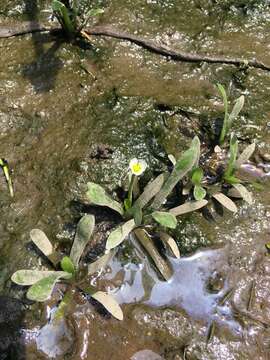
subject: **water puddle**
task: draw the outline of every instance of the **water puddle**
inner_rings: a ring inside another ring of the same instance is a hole
[[[142,254],[140,250],[136,249],[137,254],[140,258],[140,262],[136,264],[132,263],[127,264],[123,267],[116,256],[110,264],[110,272],[103,277],[111,283],[116,284],[122,278],[121,285],[116,286],[110,290],[120,304],[140,303],[153,307],[163,308],[168,307],[182,309],[191,317],[198,320],[202,320],[210,325],[214,321],[228,326],[232,331],[237,333],[241,332],[241,328],[239,324],[233,320],[233,315],[231,309],[227,306],[226,301],[221,302],[230,289],[228,284],[229,266],[227,260],[227,253],[226,249],[219,249],[199,251],[191,256],[178,259],[169,257],[169,261],[173,269],[174,274],[171,279],[167,282],[161,280],[155,271],[149,264],[149,260]]]

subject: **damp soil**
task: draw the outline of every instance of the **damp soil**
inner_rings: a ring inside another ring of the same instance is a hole
[[[187,147],[193,135],[199,135],[207,146],[208,135],[216,119],[222,118],[222,102],[215,88],[216,81],[228,87],[231,101],[241,94],[246,95],[246,103],[242,113],[233,126],[243,146],[256,139],[259,149],[265,156],[252,165],[269,170],[270,138],[269,72],[252,69],[238,69],[234,66],[178,63],[160,57],[125,41],[94,37],[91,44],[68,44],[62,40],[42,33],[0,40],[0,156],[8,160],[14,184],[15,197],[11,200],[2,172],[0,179],[0,359],[94,359],[107,360],[148,359],[199,360],[270,359],[270,257],[264,245],[270,241],[270,205],[269,182],[265,181],[261,190],[254,191],[254,203],[250,206],[238,201],[239,212],[233,216],[225,211],[223,216],[216,215],[214,221],[209,222],[199,213],[183,216],[174,234],[182,255],[180,261],[167,256],[174,270],[173,278],[167,283],[163,282],[134,239],[127,240],[105,270],[91,278],[91,283],[113,293],[122,305],[125,319],[121,322],[113,319],[95,304],[80,298],[76,299],[66,318],[56,326],[49,321],[57,299],[43,304],[30,304],[25,298],[25,290],[11,284],[10,277],[15,270],[23,268],[47,268],[48,264],[31,247],[29,233],[32,228],[42,228],[54,244],[65,252],[70,248],[77,222],[83,213],[89,211],[84,199],[85,185],[88,181],[98,182],[115,195],[124,178],[130,157],[144,158],[149,163],[146,179],[168,166],[167,153],[178,155]],[[267,63],[270,40],[270,17],[269,2],[256,0],[128,1],[97,1],[106,9],[97,24],[111,24],[119,28],[186,51],[251,58],[255,57]],[[17,24],[21,21],[36,21],[49,22],[49,1],[8,1],[2,0],[0,7],[0,24]],[[98,226],[94,244],[90,244],[85,259],[91,261],[102,252],[107,232],[118,221],[101,212],[96,214]]]

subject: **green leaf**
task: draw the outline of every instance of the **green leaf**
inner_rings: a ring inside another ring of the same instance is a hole
[[[93,289],[89,288],[83,288],[83,291],[88,294],[94,299],[104,306],[104,308],[113,316],[120,321],[123,320],[123,313],[121,308],[118,303],[114,298],[113,296],[104,292],[100,291],[94,291]]]
[[[155,220],[156,221],[163,226],[166,227],[170,228],[175,229],[177,225],[177,221],[176,217],[172,214],[168,212],[167,212],[156,211],[151,214],[152,216]]]
[[[237,212],[237,207],[233,201],[224,194],[222,193],[217,193],[212,195],[214,199],[216,199],[221,205],[227,209],[232,212]]]
[[[73,275],[75,272],[75,268],[73,263],[71,259],[69,258],[71,257],[65,256],[61,261],[61,266],[62,270],[69,273]]]
[[[180,257],[180,252],[177,244],[173,238],[168,234],[164,232],[160,232],[159,235],[160,238],[163,243],[168,246],[175,257],[179,259]]]
[[[107,240],[106,245],[106,249],[109,250],[114,248],[123,242],[125,239],[134,228],[135,226],[135,221],[132,219],[131,219],[111,232]]]
[[[124,207],[127,212],[131,207],[132,205],[132,202],[129,200],[131,199],[126,198],[124,201]]]
[[[72,21],[72,17],[76,14],[72,11],[71,13],[67,8],[62,2],[57,0],[53,0],[52,3],[52,8],[54,12],[58,13],[59,17],[58,18],[60,21],[60,23],[63,28],[69,36],[73,35],[75,33],[75,29],[76,30]],[[60,16],[60,20],[59,18]]]
[[[92,9],[88,11],[87,16],[88,17],[95,17],[104,13],[104,10],[100,8],[95,8],[97,9]]]
[[[194,185],[200,185],[201,182],[203,178],[203,170],[201,168],[197,168],[193,171],[191,180]]]
[[[133,206],[133,208],[138,207],[142,209],[149,203],[152,199],[160,190],[164,182],[165,178],[165,174],[162,173],[153,180],[148,183],[144,189],[143,193],[140,196],[135,202]]]
[[[79,261],[84,250],[86,245],[89,241],[93,232],[95,224],[95,217],[92,215],[84,215],[80,220],[77,226],[75,237],[70,254],[71,261],[72,261],[76,269],[78,267]]]
[[[223,143],[227,133],[228,112],[228,101],[226,91],[225,89],[222,85],[218,83],[217,86],[218,89],[221,95],[222,95],[224,107],[224,116],[223,125],[220,136],[220,141],[221,145]]]
[[[26,295],[29,300],[41,302],[45,301],[49,299],[52,293],[54,287],[57,281],[61,278],[69,279],[72,275],[68,273],[64,273],[67,275],[63,276],[62,275],[63,272],[54,272],[54,273],[48,276],[41,279],[31,286]]]
[[[195,211],[207,205],[208,201],[206,200],[202,200],[198,201],[188,202],[184,204],[174,208],[170,209],[169,212],[174,215],[177,216],[191,212]]]
[[[51,243],[44,232],[42,230],[38,229],[32,229],[30,232],[30,236],[32,241],[45,256],[47,257],[53,254],[53,247]]]
[[[250,192],[246,189],[246,187],[241,184],[232,184],[232,185],[239,193],[243,199],[244,200],[249,204],[251,205],[253,200],[252,201],[252,196]]]
[[[88,267],[88,275],[91,275],[106,267],[106,266],[115,254],[115,252],[116,251],[112,250],[102,256],[94,262],[89,264]]]
[[[242,109],[244,105],[245,99],[243,95],[237,99],[233,108],[232,111],[228,117],[227,128],[227,132],[229,131],[232,125],[232,123],[237,117]]]
[[[135,235],[138,240],[146,250],[152,259],[157,268],[158,269],[165,280],[169,280],[172,276],[173,272],[170,266],[167,262],[159,253],[152,239],[149,235],[144,229],[140,228],[136,228],[134,231]]]
[[[139,206],[135,206],[134,208],[133,206],[133,215],[136,226],[140,226],[142,222],[143,215],[142,210]]]
[[[181,157],[177,162],[172,172],[167,180],[155,197],[152,206],[155,210],[159,209],[165,201],[176,185],[194,166],[196,164],[197,164],[200,153],[200,140],[196,135],[192,141],[191,146]]]
[[[195,200],[199,201],[205,198],[206,194],[206,190],[201,186],[200,185],[196,185],[195,184],[193,193]]]
[[[251,143],[253,144],[248,145],[239,156],[237,160],[236,161],[235,166],[238,168],[243,164],[247,162],[254,152],[256,148],[256,144],[255,143]]]
[[[59,272],[53,271],[49,271],[29,270],[18,270],[12,275],[11,280],[15,283],[22,286],[29,286],[34,284],[40,280],[44,278],[57,273],[58,278],[59,277],[64,277],[66,276],[66,272],[58,271]]]
[[[57,0],[53,0],[52,3],[52,7],[53,11],[62,11],[63,8],[65,8],[65,6],[62,2]]]
[[[235,184],[240,183],[240,180],[234,176],[225,176],[224,179],[226,182],[227,183],[232,185]]]
[[[236,135],[232,133],[231,136],[230,142],[229,157],[229,161],[227,167],[227,168],[224,174],[224,178],[227,178],[233,175],[236,165],[236,160],[238,152],[238,141]]]
[[[88,190],[86,194],[86,195],[88,199],[91,202],[96,205],[108,207],[114,210],[120,214],[121,215],[125,214],[124,213],[123,209],[121,204],[114,200],[108,195],[106,193],[104,189],[100,186],[94,183],[90,182],[87,184]]]

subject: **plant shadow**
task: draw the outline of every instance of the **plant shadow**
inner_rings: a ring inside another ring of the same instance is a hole
[[[58,50],[64,42],[64,38],[59,38],[53,39],[51,34],[31,33],[35,56],[35,60],[29,64],[24,65],[22,73],[25,78],[28,78],[33,86],[36,93],[41,93],[50,91],[55,87],[55,83],[58,72],[63,67],[63,63],[57,55]],[[30,23],[35,24],[39,23],[39,9],[37,0],[25,0],[25,13],[27,18]],[[53,41],[53,44],[48,48],[47,44]]]

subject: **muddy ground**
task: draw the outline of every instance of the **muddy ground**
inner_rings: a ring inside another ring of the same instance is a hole
[[[232,66],[174,62],[124,41],[94,37],[91,44],[72,45],[46,34],[35,34],[22,37],[0,40],[0,156],[8,160],[14,181],[15,197],[11,199],[2,173],[0,180],[0,305],[0,359],[108,359],[127,360],[140,350],[151,350],[155,353],[138,354],[134,359],[156,359],[193,360],[270,359],[270,259],[264,244],[270,241],[270,206],[269,183],[265,182],[263,190],[254,192],[254,203],[250,206],[238,201],[239,212],[234,216],[226,212],[211,224],[198,213],[181,217],[175,236],[183,256],[180,261],[171,260],[175,272],[172,281],[167,284],[162,282],[132,239],[120,250],[105,272],[91,281],[111,290],[122,304],[125,319],[119,322],[82,299],[78,299],[68,317],[57,329],[51,328],[47,316],[52,303],[28,306],[23,289],[11,285],[10,275],[19,268],[45,268],[47,264],[41,261],[30,245],[29,233],[32,228],[42,228],[55,245],[69,250],[77,222],[85,209],[82,205],[86,181],[96,181],[112,192],[116,189],[131,157],[145,158],[149,165],[148,177],[165,166],[166,153],[180,154],[195,134],[205,138],[215,119],[222,116],[222,103],[214,85],[217,81],[229,88],[231,100],[244,93],[247,104],[233,127],[244,145],[255,139],[263,153],[270,154],[270,72],[254,69],[242,70]],[[212,0],[174,1],[104,1],[96,2],[105,9],[97,24],[110,24],[122,29],[186,51],[259,59],[267,63],[270,43],[270,10],[268,1]],[[0,7],[0,24],[39,20],[49,22],[49,1],[2,1]],[[209,284],[218,279],[219,287],[214,290]],[[231,289],[231,294],[225,302],[221,301]]]

